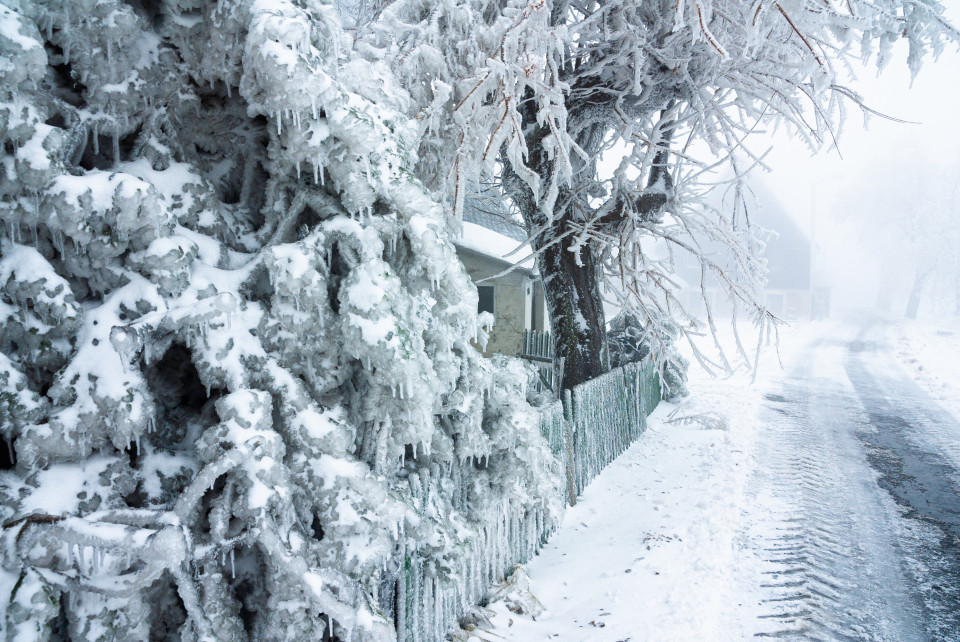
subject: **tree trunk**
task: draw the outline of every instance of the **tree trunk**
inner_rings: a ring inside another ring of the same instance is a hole
[[[609,356],[600,285],[601,281],[595,248],[589,241],[578,248],[579,255],[571,251],[572,238],[568,236],[557,241],[567,230],[571,210],[556,213],[556,217],[547,230],[543,230],[548,222],[529,188],[511,168],[509,162],[505,162],[503,172],[505,190],[521,212],[534,250],[540,251],[536,261],[543,283],[554,347],[554,354],[564,360],[561,375],[561,389],[569,389],[609,371]],[[546,155],[540,143],[547,130],[541,130],[533,134],[528,141],[530,148],[529,166],[537,169],[541,177],[548,177],[552,161]],[[570,188],[561,189],[560,203],[568,200]]]
[[[906,315],[907,319],[916,320],[923,287],[929,273],[930,272],[918,270],[916,274],[909,298],[906,310]]]
[[[562,388],[569,389],[609,371],[609,358],[604,315],[600,293],[600,281],[593,249],[589,246],[580,247],[580,265],[575,254],[569,250],[570,245],[568,236],[559,243],[546,248],[540,256],[539,267],[543,279],[554,344],[555,354],[564,358],[564,366],[562,376]]]

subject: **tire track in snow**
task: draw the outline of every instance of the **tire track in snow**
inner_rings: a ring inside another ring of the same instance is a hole
[[[835,358],[843,348],[823,341],[811,347],[795,375],[784,382],[781,394],[767,395],[758,430],[757,470],[748,491],[751,501],[745,539],[761,558],[761,602],[754,635],[761,639],[814,640],[926,640],[917,623],[917,610],[907,591],[896,548],[889,535],[888,521],[899,518],[894,505],[878,494],[874,476],[852,431],[859,406],[839,365],[829,378],[812,379],[814,359]]]

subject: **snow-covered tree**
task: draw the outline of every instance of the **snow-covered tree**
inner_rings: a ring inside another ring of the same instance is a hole
[[[565,386],[573,386],[602,372],[608,364],[601,296],[603,281],[643,318],[677,318],[685,329],[692,319],[673,295],[671,255],[691,252],[732,297],[748,305],[758,323],[770,318],[756,299],[763,276],[751,252],[750,224],[734,214],[700,208],[694,203],[700,177],[714,162],[731,162],[740,173],[761,161],[744,146],[745,138],[762,128],[784,124],[815,147],[837,134],[847,105],[862,106],[860,98],[845,85],[849,61],[871,57],[882,70],[894,42],[902,38],[909,42],[908,64],[915,73],[924,57],[958,35],[943,19],[943,6],[937,1],[851,0],[845,2],[801,0],[658,0],[641,3],[634,0],[395,0],[357,35],[368,60],[387,60],[411,92],[411,111],[423,129],[417,171],[429,187],[447,194],[459,212],[466,186],[479,175],[495,176],[524,219],[543,276],[557,352],[566,356]],[[736,259],[733,271],[712,263],[700,242],[730,244]],[[664,241],[672,252],[660,260],[648,252],[653,241]],[[603,175],[600,159],[617,161],[611,178]]]
[[[960,206],[960,156],[954,150],[946,150],[933,161],[906,143],[896,157],[886,156],[874,163],[842,192],[836,203],[837,217],[855,222],[870,256],[879,264],[882,274],[880,287],[881,307],[888,307],[895,292],[900,288],[908,290],[905,316],[916,320],[925,291],[931,291],[943,310],[949,302],[953,304],[952,313],[960,309],[960,258],[957,253],[960,235],[956,222]]]
[[[327,0],[244,0],[206,4],[188,0],[3,0],[0,4],[0,230],[0,431],[5,439],[0,485],[3,540],[0,600],[7,639],[389,640],[394,637],[395,606],[406,559],[415,554],[436,578],[455,578],[470,547],[478,547],[483,519],[535,512],[545,524],[557,518],[561,501],[554,463],[525,400],[526,371],[515,363],[485,361],[470,343],[485,338],[477,317],[477,294],[448,241],[448,216],[415,176],[421,132],[408,116],[413,102],[385,63],[357,57],[334,4]]]

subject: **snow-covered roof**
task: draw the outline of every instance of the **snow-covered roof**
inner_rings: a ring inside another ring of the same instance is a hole
[[[533,270],[530,245],[520,247],[526,239],[526,232],[518,223],[512,220],[509,213],[500,201],[494,197],[483,194],[478,196],[469,196],[464,199],[463,225],[460,236],[454,240],[456,245],[508,264],[518,264],[526,270]]]
[[[526,233],[520,223],[512,218],[502,202],[501,198],[494,194],[492,190],[486,190],[474,196],[466,196],[464,202],[463,221],[473,223],[494,231],[520,242],[526,239]]]

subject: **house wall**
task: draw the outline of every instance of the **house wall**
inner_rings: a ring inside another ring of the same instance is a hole
[[[768,288],[763,291],[763,302],[773,314],[782,319],[806,319],[810,317],[810,293],[806,290],[784,289],[774,289]],[[732,314],[732,305],[724,292],[710,286],[706,291],[714,316],[724,319]],[[685,289],[679,296],[680,301],[684,304],[688,312],[699,317],[705,317],[705,307],[700,289]]]
[[[502,276],[485,281],[481,285],[494,285],[494,311],[495,321],[484,354],[490,357],[494,352],[516,357],[520,348],[524,329],[547,329],[542,327],[532,328],[532,324],[536,315],[534,308],[531,304],[534,296],[539,295],[541,310],[544,306],[542,288],[534,288],[535,282],[528,271],[519,269]],[[464,251],[458,247],[458,253],[463,264],[474,283],[497,275],[506,269],[504,263],[470,251]],[[546,321],[541,321],[541,325],[546,325]],[[541,319],[547,315],[541,314]]]
[[[777,310],[770,309],[772,312],[782,319],[806,319],[810,317],[810,295],[809,291],[803,290],[775,290],[767,289],[768,307],[770,303],[770,294],[782,296],[783,305],[781,309]]]

